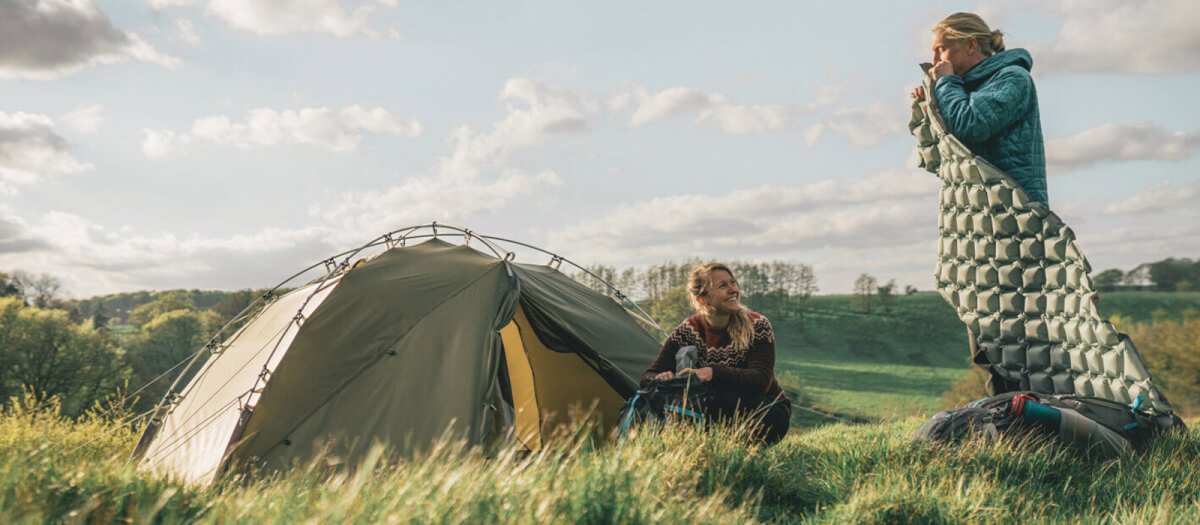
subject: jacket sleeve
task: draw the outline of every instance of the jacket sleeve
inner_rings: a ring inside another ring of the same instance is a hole
[[[640,381],[640,386],[645,387],[650,379],[656,375],[663,372],[668,371],[674,372],[676,368],[675,355],[681,347],[679,341],[681,340],[677,335],[681,328],[677,327],[667,339],[664,344],[658,355],[648,370],[642,374]]]
[[[745,368],[733,367],[725,365],[710,365],[714,372],[712,381],[715,386],[730,387],[746,392],[765,393],[770,387],[774,378],[775,352],[775,344],[772,329],[768,320],[764,316],[755,322],[755,332],[751,348],[747,352]]]
[[[934,88],[936,100],[950,133],[967,142],[977,143],[986,141],[1026,116],[1029,111],[1034,91],[1032,78],[1026,70],[1018,66],[1009,66],[997,72],[977,90],[968,95],[962,76],[948,75],[938,79]]]

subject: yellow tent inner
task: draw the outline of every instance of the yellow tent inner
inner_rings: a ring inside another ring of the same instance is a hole
[[[615,423],[624,400],[595,370],[576,354],[555,352],[543,345],[534,332],[522,309],[518,307],[512,321],[501,330],[513,398],[513,406],[515,414],[514,435],[528,450],[541,450],[544,437],[551,436],[558,427],[584,415],[599,418],[599,430],[606,433]]]

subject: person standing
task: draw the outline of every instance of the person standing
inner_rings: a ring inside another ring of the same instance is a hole
[[[932,28],[933,65],[929,72],[933,80],[933,95],[949,133],[956,137],[969,149],[1013,178],[1033,200],[1048,208],[1049,202],[1046,180],[1045,154],[1036,89],[1030,73],[1034,61],[1025,49],[1006,49],[1001,31],[991,29],[979,15],[961,12],[950,15]],[[1002,377],[994,371],[987,355],[979,347],[975,335],[967,328],[972,362],[987,371],[986,392],[991,396],[1020,389],[1020,385]],[[909,96],[922,101],[926,95],[923,87],[917,87]]]
[[[1009,175],[1035,200],[1048,207],[1044,145],[1036,89],[1030,73],[1034,61],[1025,49],[1006,50],[1001,30],[993,30],[977,15],[970,13],[955,13],[933,26],[933,66],[930,73],[934,80],[933,94],[950,134],[954,135],[969,149]],[[911,93],[912,98],[925,99],[924,87],[919,87]]]

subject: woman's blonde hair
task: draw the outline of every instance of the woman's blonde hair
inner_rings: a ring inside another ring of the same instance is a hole
[[[712,284],[711,275],[714,271],[723,270],[733,277],[733,271],[724,263],[707,263],[699,266],[689,273],[687,286],[692,305],[697,312],[707,316],[712,315],[715,310],[712,306],[704,304],[699,298],[707,296]],[[753,326],[748,312],[744,307],[731,315],[727,330],[732,340],[734,348],[740,350],[748,349],[751,345],[753,333]]]
[[[934,32],[943,31],[946,39],[958,41],[973,39],[977,41],[981,53],[985,56],[990,56],[997,52],[1004,51],[1003,33],[999,30],[991,30],[981,17],[972,13],[959,12],[949,16],[935,25],[932,30]]]

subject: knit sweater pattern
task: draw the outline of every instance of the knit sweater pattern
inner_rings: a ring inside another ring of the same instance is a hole
[[[775,340],[770,322],[766,317],[755,312],[748,312],[753,325],[753,334],[751,344],[748,348],[737,348],[727,330],[710,327],[701,314],[694,315],[683,322],[671,332],[657,358],[640,380],[643,386],[658,373],[669,371],[674,372],[676,367],[675,356],[679,349],[691,345],[697,346],[697,362],[693,368],[710,367],[713,371],[712,384],[717,387],[732,388],[745,393],[759,393],[791,406],[774,375],[775,351]]]

